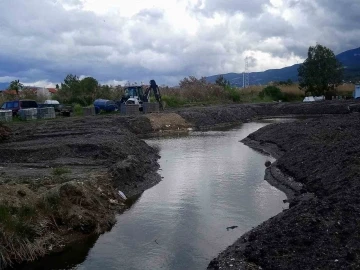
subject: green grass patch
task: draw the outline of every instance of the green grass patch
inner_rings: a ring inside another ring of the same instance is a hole
[[[74,104],[73,107],[73,111],[76,116],[82,116],[84,115],[83,108],[80,104]]]
[[[241,95],[239,90],[233,87],[231,87],[227,85],[226,87],[225,85],[225,91],[227,92],[228,96],[228,98],[232,101],[237,103],[241,101]]]
[[[52,174],[56,176],[60,176],[66,174],[71,173],[71,170],[67,168],[63,167],[56,167],[58,168],[53,168],[52,173]]]
[[[188,103],[188,101],[181,97],[176,96],[172,95],[166,95],[162,96],[162,101],[166,103],[166,106],[171,107],[181,107]]]
[[[10,206],[3,203],[0,207],[0,224],[5,231],[11,232],[15,233],[17,237],[26,238],[31,240],[35,237],[35,233],[33,228],[30,224],[31,220],[36,216],[36,210],[31,206],[23,205],[19,207]]]

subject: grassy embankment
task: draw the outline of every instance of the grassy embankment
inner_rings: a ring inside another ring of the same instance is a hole
[[[267,86],[252,86],[246,89],[238,88],[224,88],[216,85],[206,84],[198,84],[180,88],[168,88],[162,89],[162,94],[163,100],[168,107],[174,107],[193,106],[205,104],[207,105],[212,104],[237,103],[248,103],[271,102],[272,98],[266,96],[260,98],[259,93]],[[302,101],[304,97],[304,92],[299,89],[298,84],[292,84],[294,85],[276,86],[280,89],[284,96],[283,101]],[[337,92],[338,96],[351,96],[354,89],[354,84],[346,84],[338,87]]]
[[[266,86],[261,85],[257,86],[252,86],[245,89],[233,87],[223,87],[213,84],[209,84],[202,80],[194,79],[190,78],[190,79],[185,78],[180,84],[180,88],[168,87],[162,87],[161,90],[162,98],[168,107],[178,107],[202,105],[237,103],[249,103],[270,102],[274,99],[266,95],[263,97],[259,96],[259,94]],[[282,101],[302,101],[304,97],[304,92],[299,89],[298,84],[294,84],[290,85],[281,85],[277,86],[281,91],[283,96]],[[345,84],[338,87],[337,91],[337,95],[342,96],[351,96],[354,89],[354,84]],[[122,94],[123,88],[116,90],[112,90],[111,95],[106,98],[117,100]],[[83,114],[82,106],[78,104],[74,104],[74,114],[79,116]],[[14,100],[13,96],[0,95],[0,104],[8,100]],[[41,103],[35,96],[29,96],[27,95],[21,98],[27,98],[34,99]],[[54,97],[63,103],[63,102],[60,97]],[[153,102],[155,97],[151,96]]]

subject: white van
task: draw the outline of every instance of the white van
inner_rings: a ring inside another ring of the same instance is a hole
[[[355,85],[354,96],[355,99],[360,98],[360,85]]]
[[[60,104],[59,101],[55,100],[45,100],[44,104],[50,104],[59,105]]]

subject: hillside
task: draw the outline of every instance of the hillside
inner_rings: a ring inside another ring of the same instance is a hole
[[[279,69],[272,69],[261,72],[250,72],[250,85],[266,84],[272,81],[285,81],[289,79],[293,81],[297,81],[298,77],[297,71],[299,64]],[[342,62],[345,68],[345,80],[360,80],[360,46],[359,48],[347,51],[341,53],[336,56],[339,61]],[[229,73],[223,75],[226,80],[229,80],[232,85],[237,86],[243,86],[243,77],[242,73]],[[207,77],[207,81],[213,83],[220,74],[212,76]]]

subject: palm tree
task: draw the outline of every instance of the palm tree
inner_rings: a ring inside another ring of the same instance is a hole
[[[15,90],[17,95],[19,96],[19,90],[21,90],[22,89],[24,85],[22,83],[21,84],[19,80],[15,80],[11,82],[9,88],[11,90]]]

